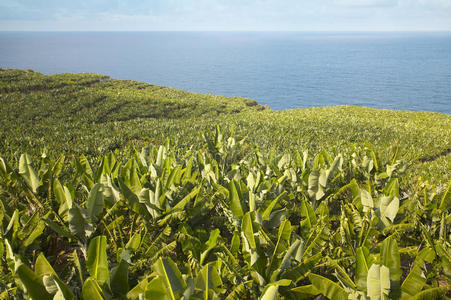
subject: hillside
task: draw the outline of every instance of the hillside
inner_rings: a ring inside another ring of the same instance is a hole
[[[173,89],[132,81],[115,80],[105,76],[93,74],[66,74],[47,76],[33,71],[11,70],[0,70],[1,123],[2,133],[14,144],[4,145],[2,149],[10,147],[17,149],[25,149],[30,145],[38,149],[44,145],[52,145],[57,150],[98,154],[98,149],[113,150],[126,144],[129,140],[147,138],[152,138],[154,134],[148,130],[153,130],[155,121],[170,125],[174,120],[187,119],[211,118],[223,114],[234,114],[240,112],[260,110],[264,108],[254,101],[240,98],[229,99],[225,97],[195,94]],[[128,127],[135,127],[135,122],[145,122],[144,126],[130,131]],[[64,148],[64,143],[76,143],[79,147]]]
[[[23,152],[39,155],[45,146],[50,153],[83,154],[93,158],[131,144],[139,147],[148,143],[163,144],[169,137],[179,150],[198,145],[201,141],[201,133],[212,130],[218,124],[225,134],[233,133],[239,137],[245,137],[261,149],[286,152],[293,150],[317,152],[322,149],[345,151],[351,151],[355,147],[369,146],[385,159],[396,151],[398,158],[405,157],[409,163],[414,164],[413,173],[443,184],[449,180],[451,165],[451,116],[444,114],[386,110],[346,106],[323,107],[280,111],[272,111],[248,99],[199,94],[133,81],[115,80],[103,75],[91,74],[62,74],[48,76],[32,71],[0,69],[0,154],[7,157]]]
[[[383,110],[360,107],[341,106],[274,111],[248,99],[196,94],[139,82],[118,80],[95,74],[64,74],[47,76],[33,71],[0,69],[0,271],[0,299],[169,299],[372,299],[444,299],[451,297],[451,116],[446,114]]]

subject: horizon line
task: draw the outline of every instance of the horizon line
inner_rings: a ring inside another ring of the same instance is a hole
[[[274,30],[269,29],[267,30],[254,30],[238,29],[224,30],[220,29],[210,30],[199,30],[195,29],[191,30],[137,30],[27,30],[23,29],[9,30],[0,29],[0,32],[293,32],[316,33],[412,33],[416,32],[435,33],[433,32],[440,33],[451,32],[451,29],[422,29],[386,30],[299,30],[295,29],[291,30],[290,29]]]

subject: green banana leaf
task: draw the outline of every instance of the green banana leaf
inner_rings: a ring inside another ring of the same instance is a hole
[[[148,286],[149,280],[150,278],[154,278],[149,276],[143,279],[134,287],[126,294],[126,298],[130,300],[136,300],[140,298],[140,295],[145,295],[147,286]]]
[[[126,249],[133,251],[137,251],[139,248],[141,244],[142,239],[140,233],[135,233],[129,240],[125,246]]]
[[[45,287],[47,291],[53,295],[53,300],[70,300],[75,299],[75,297],[71,290],[69,289],[65,283],[61,281],[59,277],[56,275],[45,275],[42,279]]]
[[[278,281],[267,284],[264,289],[260,298],[260,300],[274,300],[278,299],[278,290],[279,286],[288,286],[291,284],[291,280],[284,279]]]
[[[104,189],[102,184],[99,183],[94,185],[89,194],[87,202],[87,211],[89,219],[94,223],[95,223],[99,220],[104,208],[104,202],[103,191]]]
[[[364,246],[363,246],[356,249],[356,263],[355,282],[358,289],[362,291],[367,291],[367,277],[369,269],[374,262],[375,261],[374,257],[370,254],[369,250]]]
[[[20,156],[19,163],[19,174],[23,177],[25,181],[34,193],[36,193],[38,188],[40,185],[40,179],[38,175],[32,166],[32,162],[31,157],[27,154],[23,154]]]
[[[292,227],[290,221],[288,220],[284,220],[280,226],[278,232],[278,237],[276,245],[275,245],[268,269],[268,273],[267,275],[271,274],[275,269],[279,267],[279,264],[280,260],[279,256],[288,249],[292,231]]]
[[[311,200],[313,201],[317,201],[321,199],[322,199],[325,194],[323,186],[321,186],[319,178],[320,176],[320,171],[318,170],[312,170],[308,178],[308,194]]]
[[[374,208],[374,203],[373,199],[371,195],[367,190],[363,189],[361,189],[361,196],[360,194],[361,203],[363,206],[363,211],[366,212],[373,208]]]
[[[439,209],[446,212],[451,203],[451,178],[448,184],[448,185],[448,186],[442,197],[440,202]]]
[[[303,200],[300,205],[301,215],[304,218],[301,222],[301,227],[302,225],[304,231],[305,229],[310,230],[313,226],[317,224],[317,220],[316,215],[313,209],[309,203],[305,200]]]
[[[109,274],[107,256],[106,250],[107,246],[107,240],[105,236],[97,236],[90,241],[87,255],[87,259],[86,263],[90,276],[94,279],[101,285],[105,284],[109,278]]]
[[[367,284],[366,279],[368,275],[368,271],[375,260],[373,256],[371,255],[369,250],[364,246],[357,248],[356,253],[356,261],[355,282],[356,284],[358,289],[362,291],[366,291]]]
[[[205,260],[210,252],[217,244],[217,240],[220,235],[220,230],[218,229],[216,229],[211,232],[208,240],[205,244],[207,248],[201,253],[200,260],[200,264],[203,265]]]
[[[235,217],[239,218],[243,217],[243,210],[241,204],[241,198],[239,194],[239,190],[237,188],[237,184],[238,183],[233,180],[229,182],[229,201],[230,209]]]
[[[53,298],[50,293],[46,290],[41,277],[40,277],[24,264],[20,264],[16,269],[16,273],[25,287],[26,287],[27,293],[33,300],[52,300]]]
[[[451,290],[451,285],[449,284],[444,286],[431,288],[424,290],[413,297],[414,300],[434,300],[447,299],[443,297],[445,296],[444,295]]]
[[[402,274],[400,256],[398,246],[396,240],[392,237],[388,237],[382,242],[381,249],[381,264],[389,268],[390,272],[390,286],[391,290],[390,297],[398,298],[400,295],[400,281]]]
[[[332,300],[346,300],[348,297],[348,293],[339,285],[331,280],[319,275],[311,273],[308,277],[314,287],[323,294],[323,295]]]
[[[113,268],[111,272],[111,278],[110,283],[111,291],[116,295],[123,296],[127,295],[128,291],[129,291],[128,268],[128,263],[123,259],[122,259],[119,264],[119,265]]]
[[[402,283],[401,288],[403,294],[403,298],[408,299],[406,298],[414,296],[422,290],[426,283],[426,279],[423,273],[423,269],[425,265],[425,262],[432,262],[435,257],[435,253],[432,248],[428,247],[421,250],[418,254],[414,262],[411,270]]]
[[[311,283],[310,285],[302,286],[294,288],[290,290],[291,292],[295,293],[295,299],[304,299],[308,298],[310,299],[315,296],[320,294],[321,292],[315,288]]]
[[[222,292],[221,287],[223,283],[217,268],[216,262],[211,262],[203,267],[199,273],[195,280],[195,287],[203,291],[204,296],[204,300],[208,300],[209,291],[212,290],[218,293]]]
[[[88,223],[85,217],[84,209],[75,204],[72,208],[69,209],[68,213],[68,217],[69,229],[72,234],[80,239],[84,241],[92,234],[92,225]]]
[[[271,202],[263,212],[261,216],[262,216],[262,220],[266,221],[270,219],[270,216],[273,209],[279,200],[286,195],[286,191],[285,191],[278,196],[272,201]]]
[[[32,244],[34,240],[40,236],[43,232],[45,228],[45,224],[40,215],[39,212],[35,212],[32,217],[28,220],[24,226],[19,229],[17,233],[17,237],[21,242],[21,247],[25,248]]]
[[[242,227],[241,229],[244,236],[249,244],[249,246],[252,250],[256,250],[256,244],[254,236],[254,232],[252,222],[251,213],[247,212],[244,216],[242,220]]]
[[[380,300],[389,299],[390,287],[391,289],[390,282],[390,272],[389,268],[383,265],[376,264],[372,264],[368,272],[367,281],[367,293],[368,297],[372,300]]]
[[[67,187],[62,185],[58,179],[55,179],[53,183],[53,192],[57,201],[58,201],[59,205],[58,214],[64,218],[66,220],[68,213],[69,209],[71,209],[73,205],[73,198],[70,191]]]
[[[153,268],[159,276],[153,280],[149,285],[151,285],[151,295],[155,296],[153,293],[157,292],[152,287],[157,287],[163,285],[164,289],[163,290],[168,292],[164,294],[170,295],[168,299],[177,300],[178,295],[182,294],[186,287],[186,284],[179,270],[173,261],[169,258],[159,258],[153,266]],[[149,291],[149,286],[146,292],[146,296]],[[155,281],[154,285],[151,283]]]
[[[97,282],[94,278],[90,277],[84,282],[82,289],[82,292],[83,300],[104,300],[103,294],[102,290]]]

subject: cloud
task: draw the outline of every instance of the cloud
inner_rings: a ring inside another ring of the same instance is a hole
[[[11,30],[15,28],[37,30],[119,30],[267,30],[394,30],[451,29],[451,0],[323,0],[319,1],[303,0],[76,0],[0,0],[0,30]]]
[[[335,3],[340,6],[349,7],[365,8],[384,7],[393,7],[397,6],[398,2],[397,0],[336,0]]]
[[[165,13],[169,11],[171,1],[158,1],[120,0],[83,0],[71,1],[63,0],[59,1],[53,0],[3,0],[0,4],[0,10],[3,11],[2,16],[5,16],[5,10],[10,18],[23,19],[37,18],[40,19],[44,18],[51,19],[63,16],[80,16],[91,17],[104,14],[109,14],[120,13],[126,15],[143,15]]]

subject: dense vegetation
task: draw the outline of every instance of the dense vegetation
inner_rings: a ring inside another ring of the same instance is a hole
[[[217,298],[272,299],[293,299],[312,298],[318,295],[332,299],[439,299],[449,296],[451,285],[451,201],[450,182],[451,116],[442,114],[391,111],[354,107],[333,107],[283,111],[273,111],[246,99],[201,95],[136,82],[115,80],[95,74],[46,76],[32,71],[0,70],[0,292],[0,298],[67,299],[213,299]]]

